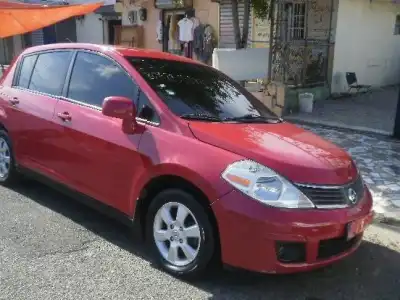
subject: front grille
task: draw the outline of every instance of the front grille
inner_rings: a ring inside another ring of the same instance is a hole
[[[318,254],[317,258],[321,260],[330,258],[334,256],[339,255],[353,248],[362,237],[362,235],[358,235],[353,238],[349,240],[348,240],[344,237],[337,238],[326,240],[321,240],[319,244]]]
[[[308,185],[298,184],[297,187],[318,207],[322,208],[331,206],[332,207],[338,207],[355,205],[363,198],[364,194],[364,185],[361,177],[359,176],[356,181],[350,184],[342,186],[328,186]]]

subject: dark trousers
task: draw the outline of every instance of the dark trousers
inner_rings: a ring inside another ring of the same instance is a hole
[[[194,57],[193,56],[193,42],[191,41],[184,44],[184,53],[185,57],[190,58]]]

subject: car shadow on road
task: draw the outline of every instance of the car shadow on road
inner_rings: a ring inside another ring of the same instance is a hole
[[[218,271],[210,274],[204,279],[188,283],[210,294],[210,299],[271,299],[275,300],[292,299],[310,300],[369,299],[387,299],[400,300],[400,254],[392,249],[365,240],[357,252],[350,257],[332,266],[312,272],[292,275],[263,275],[240,271]],[[104,239],[150,262],[150,258],[143,243],[132,237],[132,231],[127,227],[70,198],[39,183],[29,180],[24,180],[24,182],[13,187],[14,191],[57,213],[62,215]]]

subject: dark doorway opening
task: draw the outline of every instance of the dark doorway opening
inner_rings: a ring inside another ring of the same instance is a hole
[[[108,40],[109,44],[115,44],[115,26],[119,25],[120,26],[122,25],[122,21],[120,20],[109,20],[108,23]]]
[[[183,44],[180,43],[178,39],[179,34],[178,33],[179,31],[178,22],[185,17],[185,10],[163,10],[163,51],[178,55],[183,55],[184,47],[183,49]]]

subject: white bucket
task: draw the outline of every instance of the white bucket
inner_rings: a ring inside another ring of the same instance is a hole
[[[314,96],[312,93],[300,93],[298,99],[299,97],[299,106],[300,112],[311,113],[312,113],[313,110]]]

